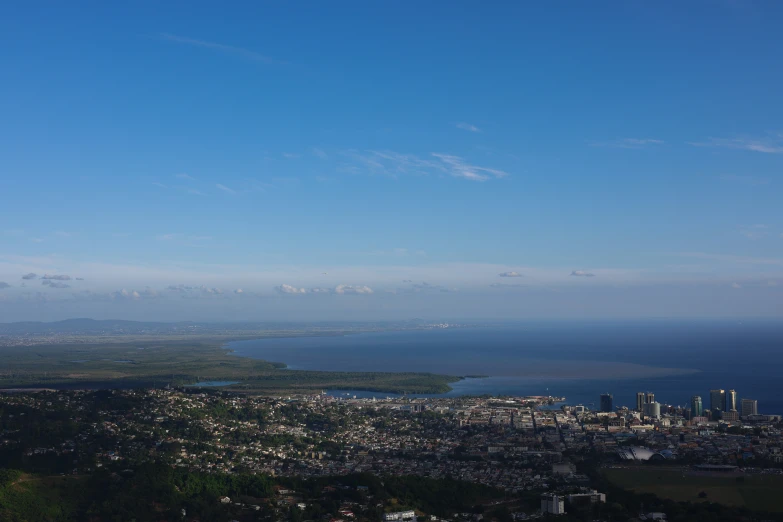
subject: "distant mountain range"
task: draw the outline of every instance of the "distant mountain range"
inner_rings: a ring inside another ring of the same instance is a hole
[[[178,333],[243,331],[307,329],[307,330],[351,328],[374,328],[414,327],[425,322],[419,319],[391,322],[369,322],[353,323],[349,322],[317,323],[269,322],[197,322],[190,321],[176,322],[154,322],[119,320],[98,320],[86,318],[75,318],[52,322],[43,322],[31,321],[7,323],[0,323],[0,335],[84,334],[111,334],[158,333]]]
[[[97,320],[86,318],[75,318],[53,322],[44,322],[32,321],[8,323],[0,323],[0,334],[32,334],[55,333],[114,332],[124,332],[155,331],[164,330],[169,331],[176,327],[185,328],[196,323],[178,323],[144,322],[121,320]]]

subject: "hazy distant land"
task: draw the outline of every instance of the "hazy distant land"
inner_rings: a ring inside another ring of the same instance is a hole
[[[392,353],[384,360],[384,350],[347,356],[327,347],[324,360],[307,355],[310,366],[302,367],[296,352],[284,347],[302,337],[319,337],[312,342],[340,346],[350,344],[345,335],[357,333],[426,330],[431,326],[423,322],[302,325],[250,323],[225,324],[209,323],[139,323],[131,321],[96,321],[79,319],[53,323],[13,323],[0,325],[0,338],[5,346],[0,349],[0,388],[33,387],[69,388],[136,387],[158,387],[168,385],[185,385],[208,381],[224,381],[233,383],[223,388],[254,393],[315,392],[325,389],[357,390],[394,393],[445,393],[464,375],[479,373],[495,377],[512,376],[524,378],[612,378],[620,376],[627,379],[688,375],[699,370],[651,366],[629,362],[531,359],[512,365],[500,359],[496,367],[467,369],[459,358],[442,357],[430,367],[425,367]],[[235,347],[267,346],[272,341],[283,346],[270,357],[260,356]]]

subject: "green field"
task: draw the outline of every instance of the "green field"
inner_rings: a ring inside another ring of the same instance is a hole
[[[65,344],[17,347],[3,347],[0,351],[0,389],[20,387],[71,388],[108,387],[161,387],[168,384],[183,385],[204,381],[234,381],[238,383],[227,388],[236,391],[270,394],[319,391],[323,389],[346,389],[398,393],[441,393],[451,390],[449,383],[457,381],[458,377],[425,373],[350,372],[332,372],[285,370],[284,365],[234,355],[222,346],[222,341],[209,340],[116,342],[103,344]]]
[[[676,501],[691,502],[714,502],[728,506],[745,507],[752,510],[774,512],[783,512],[783,475],[755,475],[743,476],[739,481],[736,475],[726,476],[709,476],[695,475],[683,470],[674,470],[670,468],[653,468],[645,467],[616,468],[603,470],[604,475],[617,486],[640,493],[652,493],[659,497]],[[699,496],[700,492],[707,493],[705,498]]]

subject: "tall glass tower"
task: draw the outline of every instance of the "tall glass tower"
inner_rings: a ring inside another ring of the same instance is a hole
[[[721,412],[726,411],[726,395],[725,390],[721,389],[710,390],[710,410],[713,412]]]
[[[729,390],[726,397],[726,411],[738,411],[738,401],[737,392],[734,390]]]
[[[691,417],[699,417],[703,416],[703,407],[702,398],[699,396],[693,396],[691,399]]]

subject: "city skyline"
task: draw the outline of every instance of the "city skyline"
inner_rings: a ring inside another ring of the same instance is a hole
[[[737,391],[731,389],[728,393],[722,389],[712,389],[710,393],[710,409],[704,409],[702,396],[694,395],[684,404],[656,403],[654,392],[637,392],[635,399],[635,411],[644,411],[644,406],[653,403],[677,408],[690,409],[692,416],[699,416],[703,413],[716,411],[713,405],[713,400],[722,405],[717,411],[724,413],[734,411],[739,412],[742,416],[758,414],[758,400],[739,396]],[[614,406],[614,393],[609,393],[600,394],[599,411],[608,412],[623,408],[631,408],[626,405]],[[731,408],[730,396],[734,398],[734,407]],[[749,413],[745,413],[747,407]],[[608,405],[609,409],[604,408]]]
[[[513,319],[528,318],[783,317],[783,223],[779,209],[783,152],[783,73],[773,66],[783,47],[777,35],[781,4],[590,4],[561,9],[545,4],[401,4],[239,5],[219,8],[142,3],[93,5],[89,12],[46,1],[46,16],[25,3],[8,6],[1,21],[4,125],[0,137],[3,204],[0,208],[0,316],[7,321],[84,317],[150,320],[310,320],[438,318]]]

